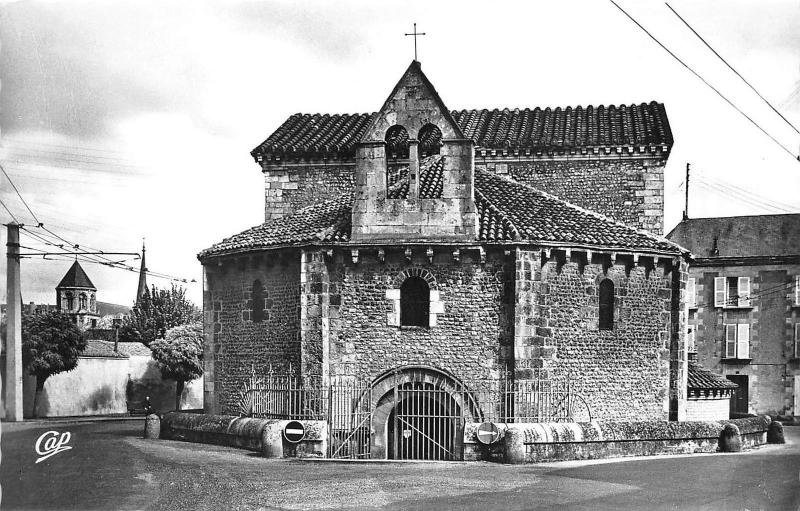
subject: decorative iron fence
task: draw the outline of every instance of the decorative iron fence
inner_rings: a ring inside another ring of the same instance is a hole
[[[270,372],[261,376],[253,375],[249,384],[241,393],[240,414],[245,416],[291,420],[325,420],[329,428],[328,456],[334,458],[369,458],[374,411],[385,399],[390,399],[393,407],[388,419],[382,415],[379,420],[388,421],[386,441],[390,457],[400,459],[452,459],[458,448],[453,439],[459,436],[453,433],[467,422],[494,422],[498,423],[591,421],[591,413],[584,400],[572,389],[568,380],[542,379],[515,381],[508,377],[463,381],[429,379],[425,381],[406,381],[394,374],[384,377],[379,385],[354,379],[336,379],[326,383],[320,376],[300,376]]]

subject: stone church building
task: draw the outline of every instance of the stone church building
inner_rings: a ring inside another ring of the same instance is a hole
[[[202,251],[206,342],[205,406],[208,413],[238,413],[238,399],[252,372],[294,369],[327,382],[358,381],[374,388],[373,405],[388,410],[400,405],[382,383],[390,373],[406,382],[465,382],[506,377],[518,383],[561,378],[575,383],[593,418],[604,420],[680,419],[685,412],[686,367],[684,298],[688,252],[663,237],[663,172],[673,141],[664,106],[658,103],[577,108],[450,111],[414,60],[376,114],[293,115],[251,153],[265,176],[265,222]]]

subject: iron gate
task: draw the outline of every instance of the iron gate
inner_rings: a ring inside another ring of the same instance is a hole
[[[464,422],[461,408],[450,391],[434,388],[430,383],[415,382],[395,386],[394,410],[390,415],[388,433],[389,457],[393,459],[408,460],[452,460],[461,459],[461,452]]]

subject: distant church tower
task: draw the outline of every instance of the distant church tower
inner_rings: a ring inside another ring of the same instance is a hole
[[[75,323],[83,329],[96,327],[99,319],[97,311],[96,292],[97,290],[79,263],[75,261],[56,288],[58,310],[70,315]]]
[[[138,285],[136,299],[136,303],[138,303],[147,290],[146,273],[147,271],[145,259],[145,255],[146,251],[144,242],[143,240],[141,263],[140,268]]]

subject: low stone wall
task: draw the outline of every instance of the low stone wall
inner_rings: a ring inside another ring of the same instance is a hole
[[[733,424],[738,428],[741,447],[748,448],[765,443],[767,431],[771,421],[768,416],[722,421],[667,422],[663,421],[629,422],[553,423],[522,423],[498,425],[502,431],[501,440],[487,447],[477,442],[477,424],[466,425],[464,444],[465,460],[480,460],[503,461],[507,463],[524,463],[664,454],[685,454],[703,452],[716,452],[720,446],[720,437],[726,425]]]
[[[306,432],[304,438],[297,444],[287,442],[283,436],[283,430],[289,421],[276,419],[258,419],[225,415],[218,415],[176,412],[169,412],[161,419],[160,438],[238,447],[261,452],[267,457],[305,457],[310,456],[323,457],[327,449],[327,423],[323,421],[300,421],[304,426]]]

